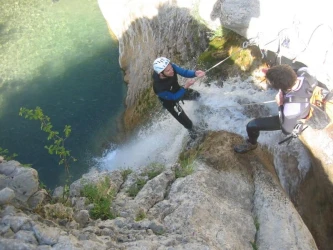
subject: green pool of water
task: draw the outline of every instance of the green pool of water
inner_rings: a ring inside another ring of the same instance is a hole
[[[65,176],[63,166],[58,166],[58,157],[49,155],[44,146],[48,144],[47,135],[40,130],[40,124],[36,121],[26,120],[18,115],[20,107],[32,109],[38,106],[50,117],[55,130],[62,131],[65,125],[72,125],[72,135],[66,142],[67,147],[78,161],[71,166],[71,171],[74,180],[78,178],[90,168],[92,158],[101,154],[103,150],[103,146],[109,143],[110,139],[117,135],[116,121],[124,109],[123,102],[126,92],[118,62],[118,46],[116,41],[111,38],[105,21],[95,0],[64,0],[54,1],[20,0],[14,1],[0,0],[0,147],[8,149],[12,153],[18,153],[17,161],[31,165],[38,170],[41,181],[51,188],[63,183]]]

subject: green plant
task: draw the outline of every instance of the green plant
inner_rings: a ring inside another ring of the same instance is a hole
[[[8,161],[12,160],[19,155],[15,154],[17,153],[12,153],[14,154],[10,155],[8,149],[4,149],[0,147],[0,156],[3,156],[6,161]]]
[[[68,184],[65,184],[64,187],[62,197],[62,202],[65,203],[66,203],[69,197],[70,193],[70,189]]]
[[[144,175],[145,173],[150,181],[152,179],[161,173],[165,170],[165,166],[159,163],[154,162],[152,163],[148,166],[144,172]]]
[[[124,181],[126,180],[129,175],[133,172],[131,169],[128,168],[126,169],[121,170],[121,174]]]
[[[130,197],[135,197],[138,193],[143,187],[147,182],[148,181],[142,178],[138,178],[129,188],[127,191],[127,193],[128,193]]]
[[[94,219],[99,219],[99,218],[103,220],[110,219],[114,219],[115,215],[111,212],[111,208],[110,208],[115,195],[115,190],[111,188],[110,183],[110,179],[109,177],[105,177],[104,181],[102,181],[97,184],[88,184],[84,185],[81,195],[87,198],[89,202],[93,204],[94,206],[90,211],[90,216]]]
[[[209,36],[209,40],[212,40],[216,38],[222,38],[225,32],[223,31],[225,31],[222,26],[219,26],[216,30],[208,32]]]
[[[70,151],[65,148],[65,143],[66,139],[70,136],[71,130],[71,126],[66,125],[63,131],[64,135],[59,137],[60,132],[53,130],[53,126],[50,121],[49,117],[45,115],[40,107],[36,107],[34,110],[30,110],[21,106],[19,113],[19,115],[27,119],[32,120],[39,120],[41,124],[41,130],[49,134],[48,135],[47,139],[52,141],[51,145],[45,147],[51,155],[55,154],[60,157],[59,165],[64,165],[66,171],[67,177],[66,183],[69,183],[70,179],[70,175],[69,170],[71,162],[77,160],[72,156],[70,155]]]
[[[137,214],[135,220],[136,221],[140,221],[146,218],[146,214],[143,209],[140,209]]]
[[[253,250],[258,250],[258,248],[255,242],[250,242],[251,245]]]
[[[260,224],[257,217],[255,217],[254,222],[254,224],[257,232],[258,230],[259,232]]]
[[[32,164],[21,164],[21,166],[28,168],[32,167]]]
[[[256,230],[255,238],[257,238],[257,234],[259,230],[260,226],[260,224],[257,217],[254,218],[254,223]],[[253,250],[258,250],[258,248],[256,244],[256,241],[252,242],[250,242],[251,245]]]
[[[197,152],[190,152],[188,153],[184,153],[180,155],[179,159],[180,167],[178,168],[176,168],[175,174],[176,178],[179,178],[184,177],[193,173],[194,169],[193,163],[196,158],[197,154]]]

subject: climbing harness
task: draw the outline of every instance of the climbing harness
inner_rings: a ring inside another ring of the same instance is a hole
[[[293,130],[290,136],[289,136],[285,139],[281,141],[278,143],[279,145],[283,143],[288,141],[288,144],[286,145],[289,145],[292,139],[297,138],[298,138],[299,135],[307,128],[309,127],[307,125],[304,129],[303,126],[305,124],[301,123],[298,123]]]
[[[179,103],[180,102],[176,102],[175,106],[174,104],[174,109],[178,116],[183,112],[183,110]],[[183,103],[183,104],[185,103],[181,100]]]

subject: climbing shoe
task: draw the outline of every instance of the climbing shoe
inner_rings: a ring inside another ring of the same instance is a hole
[[[246,153],[257,148],[257,143],[255,144],[251,144],[247,139],[246,142],[243,144],[237,145],[234,147],[234,151],[238,153]]]
[[[191,150],[189,149],[194,148],[201,144],[204,140],[205,137],[207,133],[204,131],[202,131],[197,133],[195,138],[193,140],[192,136],[191,139],[188,140],[186,145],[185,148],[187,150]]]
[[[198,137],[199,133],[200,132],[196,129],[193,128],[188,130],[189,131],[189,135],[192,140],[194,140]]]

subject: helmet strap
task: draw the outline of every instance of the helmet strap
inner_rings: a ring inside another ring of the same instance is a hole
[[[164,74],[164,69],[161,73],[165,78],[169,77]]]

